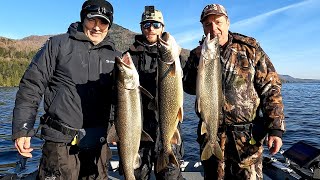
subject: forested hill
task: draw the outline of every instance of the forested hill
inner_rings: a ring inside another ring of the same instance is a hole
[[[289,83],[320,83],[320,80],[316,79],[307,79],[295,78],[288,75],[279,75],[282,81],[282,82]]]
[[[29,64],[34,55],[45,42],[49,37],[54,35],[46,35],[42,36],[34,35],[21,39],[15,40],[4,37],[0,37],[0,87],[5,86],[17,86],[25,70]],[[113,24],[109,32],[110,36],[114,41],[117,49],[122,52],[126,51],[134,41],[134,37],[137,33],[131,31],[123,27],[116,24]],[[187,59],[190,50],[182,49],[182,55],[183,59]]]
[[[22,58],[26,58],[31,59],[34,54],[45,42],[48,38],[52,36],[53,35],[48,35],[40,36],[35,35],[27,37],[17,40],[9,39],[5,37],[0,37],[0,58],[11,59],[13,60]],[[134,41],[134,37],[137,33],[131,31],[123,27],[116,24],[113,24],[109,32],[110,36],[114,41],[117,49],[122,52],[126,51],[133,42]],[[183,49],[182,51],[182,55],[185,59],[189,54],[189,50]]]
[[[45,42],[49,37],[54,35],[46,35],[42,36],[34,35],[17,40],[11,39],[4,37],[0,37],[0,86],[17,86],[26,68],[30,62],[32,58],[39,49]],[[134,41],[134,37],[137,33],[131,31],[123,27],[113,23],[109,33],[111,37],[114,41],[118,50],[122,52],[126,51]],[[293,77],[286,75],[280,75],[282,82],[320,82],[320,80],[304,79],[293,78]],[[190,51],[186,49],[182,49],[182,57],[185,61],[189,55]]]

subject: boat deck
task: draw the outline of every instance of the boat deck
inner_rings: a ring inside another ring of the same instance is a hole
[[[301,177],[285,164],[276,160],[276,159],[269,157],[264,157],[263,166],[264,180],[282,180],[280,179],[293,180],[302,179]],[[194,162],[182,161],[180,168],[183,176],[185,180],[196,180],[203,179],[203,168],[200,162]],[[109,180],[124,180],[124,176],[121,176],[118,171],[119,167],[119,163],[117,153],[115,148],[112,148],[113,156],[110,162],[109,168],[108,170]],[[33,172],[33,173],[20,176],[16,174],[10,174],[6,176],[0,178],[1,180],[14,179],[32,180],[36,180],[37,171]],[[151,180],[156,180],[154,173],[151,173]]]
[[[266,180],[280,180],[284,179],[289,180],[294,180],[301,179],[301,177],[297,176],[293,176],[293,174],[287,171],[278,165],[274,165],[274,163],[264,167],[264,175],[263,179]],[[183,162],[181,166],[182,174],[183,178],[186,180],[199,180],[203,179],[203,170],[200,162]],[[117,161],[111,161],[110,164],[108,173],[109,177],[108,179],[111,180],[124,180],[124,176],[119,175],[118,166],[119,168],[119,162]],[[26,180],[34,180],[36,179],[37,171],[22,177],[18,177],[17,175],[8,175],[4,177],[0,177],[1,180],[17,179]],[[155,179],[154,173],[151,173],[151,180],[155,180],[156,178]]]
[[[183,162],[181,165],[182,175],[185,180],[199,180],[204,179],[203,174],[203,169],[200,162]],[[124,176],[120,176],[118,171],[117,170],[119,166],[119,162],[117,161],[111,161],[110,164],[109,176],[109,180],[124,180]],[[273,180],[267,175],[265,173],[263,179],[266,180]],[[150,180],[154,180],[156,179],[153,172],[152,174],[151,172],[151,176]],[[281,174],[282,178],[283,177],[289,176],[289,174],[285,175],[286,174]],[[291,180],[291,178],[287,179],[289,180],[290,179]],[[276,179],[278,178],[273,178]]]
[[[203,169],[200,162],[189,162],[183,161],[180,167],[181,167],[182,175],[186,180],[196,180],[203,179]],[[109,175],[109,179],[112,180],[124,180],[124,177],[119,175],[118,169],[119,167],[119,162],[117,161],[112,161],[110,162]],[[151,180],[155,180],[156,179],[153,172],[152,174],[151,172]]]

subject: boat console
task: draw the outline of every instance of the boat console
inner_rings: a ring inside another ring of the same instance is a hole
[[[271,179],[286,179],[290,180],[301,179],[320,179],[320,149],[317,148],[303,141],[299,141],[292,146],[288,149],[280,152],[283,156],[283,160],[268,156],[264,156],[264,173],[271,177]]]
[[[307,174],[312,174],[312,179],[320,179],[320,149],[310,145],[303,141],[299,141],[283,153],[283,155],[287,160],[289,163],[292,162],[299,166],[297,167],[300,169],[305,169],[311,171]],[[295,166],[293,166],[294,169],[298,168]]]

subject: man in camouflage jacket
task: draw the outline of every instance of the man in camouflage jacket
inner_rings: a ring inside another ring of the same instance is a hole
[[[281,92],[281,82],[277,73],[269,58],[254,38],[235,33],[229,31],[230,22],[226,11],[224,7],[218,4],[210,4],[205,7],[202,12],[200,21],[202,24],[205,35],[211,33],[211,39],[215,36],[219,37],[220,50],[222,69],[222,84],[224,99],[224,103],[222,108],[223,118],[220,124],[218,132],[219,141],[224,157],[222,161],[213,156],[208,160],[203,161],[205,179],[263,179],[262,168],[262,156],[263,148],[262,143],[265,137],[268,133],[268,138],[267,145],[271,154],[276,154],[282,145],[282,135],[285,129],[283,106]],[[184,92],[195,95],[196,89],[197,66],[198,66],[201,53],[201,45],[191,51],[191,52],[184,70]],[[206,142],[206,136],[200,134],[202,119],[200,118],[197,141],[199,142],[201,151]]]

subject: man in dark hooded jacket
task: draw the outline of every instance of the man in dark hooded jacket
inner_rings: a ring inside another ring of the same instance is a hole
[[[67,33],[51,37],[38,52],[33,59],[21,80],[17,94],[13,113],[12,132],[12,138],[19,153],[26,157],[32,157],[31,138],[35,135],[34,126],[38,108],[44,94],[44,106],[45,114],[40,118],[41,136],[45,141],[43,146],[38,178],[43,179],[107,179],[107,164],[111,154],[108,146],[105,141],[106,131],[109,122],[110,114],[113,80],[112,75],[115,57],[122,54],[115,50],[114,44],[107,35],[113,21],[113,6],[106,0],[88,0],[83,3],[81,13],[81,21],[71,24]],[[79,142],[80,136],[84,137]]]
[[[158,37],[164,33],[164,20],[161,11],[154,9],[154,6],[146,6],[141,19],[140,23],[142,34],[135,36],[135,41],[128,50],[138,71],[139,75],[140,85],[155,97],[157,85],[156,83],[157,71],[157,62],[161,55],[157,45]],[[142,159],[142,164],[139,168],[135,170],[135,175],[136,179],[149,179],[153,163],[155,163],[159,149],[156,143],[159,135],[158,124],[155,112],[148,107],[148,104],[153,100],[142,92],[143,120],[143,129],[153,138],[154,142],[141,142],[139,152]],[[166,169],[155,174],[157,179],[182,179],[180,168],[175,165],[170,163],[168,167],[164,168]],[[183,144],[172,144],[172,148],[175,155],[178,160],[181,160],[183,155]],[[177,128],[180,129],[180,123]]]

